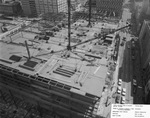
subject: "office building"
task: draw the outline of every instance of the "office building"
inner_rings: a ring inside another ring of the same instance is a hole
[[[56,13],[63,12],[67,12],[67,1],[65,0],[37,0],[35,1],[36,3],[37,14],[40,14],[50,12]]]
[[[145,19],[150,20],[150,0],[143,0],[143,2],[141,10],[139,17],[139,23],[141,27],[140,28],[142,27],[143,22]]]
[[[0,13],[6,15],[18,15],[22,13],[22,9],[20,3],[18,2],[14,2],[6,3],[2,2],[1,4],[0,2]]]
[[[123,0],[96,0],[96,5],[97,9],[102,9],[111,10],[118,11],[122,9]]]
[[[35,0],[21,0],[22,8],[25,16],[29,16],[30,18],[30,16],[34,17],[37,16],[36,5],[35,4]]]
[[[145,87],[144,90],[145,88],[145,101],[146,103],[150,103],[150,99],[149,101],[150,95],[150,91],[149,93],[150,89],[150,21],[146,20],[144,20],[139,36],[139,40],[141,53],[141,61],[142,73],[142,77],[143,83]]]
[[[116,13],[116,14],[120,14],[122,10],[123,0],[96,0],[96,4],[97,10],[101,10],[110,11],[108,12],[112,11]]]
[[[150,45],[149,47],[150,43],[150,21],[144,20],[141,30],[139,35],[139,39],[141,51],[141,58],[142,68],[145,68],[148,63],[149,63],[150,59]]]
[[[41,14],[43,14],[49,12],[56,13],[63,12],[67,12],[67,1],[65,0],[21,0],[23,9],[25,14],[25,15],[30,16],[37,16]]]
[[[110,12],[114,14],[114,16],[119,16],[120,15],[122,10],[123,0],[91,0],[92,9],[94,9],[98,11],[103,12],[105,14],[109,13],[107,14],[111,13]],[[89,0],[88,1],[86,4],[87,7],[89,3],[88,4]]]
[[[142,73],[143,77],[142,75],[143,85],[145,86],[144,91],[144,96],[145,94],[144,98],[144,102],[149,104],[150,102],[150,61],[145,68],[146,69],[143,69]]]
[[[135,2],[134,2],[135,16],[136,20],[135,21],[137,29],[137,32],[140,32],[140,29],[141,25],[139,21],[141,19],[139,19],[141,14],[143,1],[137,1]]]

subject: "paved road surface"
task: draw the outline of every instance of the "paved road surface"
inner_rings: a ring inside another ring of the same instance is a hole
[[[126,88],[126,97],[125,95],[126,99],[126,103],[128,103],[132,104],[133,103],[132,88],[131,90],[132,86],[132,75],[133,77],[132,72],[133,74],[132,69],[132,62],[131,53],[130,37],[131,36],[127,36],[127,40],[128,39],[124,47],[123,46],[124,50],[124,53],[121,60],[122,60],[121,70],[122,70],[119,78],[122,79],[123,83],[122,84],[122,88]],[[130,47],[130,48],[128,48],[128,44]]]
[[[126,37],[127,41],[125,45],[126,46],[120,47],[119,53],[120,57],[119,64],[120,69],[119,70],[119,79],[120,77],[123,81],[122,88],[126,88],[126,101],[127,105],[129,102],[130,104],[135,103],[140,104],[138,103],[143,103],[142,100],[143,93],[142,84],[140,73],[140,59],[139,48],[138,43],[135,43],[136,47],[135,48],[135,60],[132,60],[132,51],[131,46],[132,48],[131,41],[131,35],[127,33],[123,33],[121,32],[120,34],[121,38]],[[125,25],[127,20],[131,18],[131,13],[129,13],[129,10],[125,9],[124,8],[122,19],[122,25]],[[137,92],[136,94],[133,94],[133,86],[132,88],[133,82],[133,75],[136,75],[137,83],[138,83]],[[130,45],[130,48],[128,48],[128,45]]]
[[[126,88],[126,103],[133,103],[132,88],[132,66],[131,51],[130,38],[131,40],[130,34],[129,34],[125,32],[120,32],[121,40],[124,37],[126,37],[126,42],[124,46],[120,46],[119,54],[120,58],[119,63],[119,76],[118,78],[122,79],[123,83],[122,84],[122,88]],[[121,23],[121,27],[126,25],[128,19],[131,19],[131,14],[129,9],[125,8],[124,7],[123,11]],[[127,0],[125,2],[125,4],[128,4],[129,1]],[[130,45],[130,48],[128,48],[128,45]]]

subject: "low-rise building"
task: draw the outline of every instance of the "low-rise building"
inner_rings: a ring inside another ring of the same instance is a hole
[[[0,2],[0,13],[7,15],[19,15],[22,11],[22,10],[21,6],[19,2],[15,2],[5,3],[1,2],[3,3]]]

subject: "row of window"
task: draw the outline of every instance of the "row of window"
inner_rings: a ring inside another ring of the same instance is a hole
[[[48,9],[53,10],[57,10],[57,7],[49,6],[51,7],[36,7],[37,10],[50,10]]]
[[[38,0],[38,2],[45,3],[49,3],[56,4],[58,2],[55,0]]]
[[[36,2],[36,5],[56,5],[58,4],[48,3],[50,2],[46,3],[40,2]]]
[[[100,1],[96,1],[99,2],[123,2],[123,0],[98,0]]]
[[[56,10],[50,9],[49,10],[45,11],[47,10],[43,11],[45,10],[38,10],[37,12],[38,14],[42,13],[53,12],[57,13],[59,11],[55,9]]]

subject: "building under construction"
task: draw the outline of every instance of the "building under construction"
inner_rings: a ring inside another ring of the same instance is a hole
[[[76,22],[71,25],[71,31],[70,46],[68,43],[68,28],[66,25],[62,25],[58,28],[53,28],[56,30],[46,32],[47,35],[43,34],[37,27],[37,23],[34,23],[23,28],[18,26],[18,28],[4,33],[1,37],[0,44],[1,49],[0,62],[0,89],[1,99],[6,103],[10,101],[17,108],[19,108],[19,100],[27,103],[31,105],[28,109],[28,113],[34,105],[35,106],[44,114],[42,109],[48,110],[49,116],[60,118],[82,118],[86,117],[91,118],[98,117],[101,97],[106,84],[107,76],[108,71],[109,73],[109,62],[112,61],[112,56],[114,53],[115,42],[114,39],[115,35],[111,35],[103,40],[98,35],[101,31],[101,27],[116,29],[117,25],[116,24],[100,23],[92,24],[92,27],[87,27],[88,23],[89,22],[82,20]]]
[[[68,21],[67,25],[62,22],[55,26],[46,30],[41,31],[37,22],[29,23],[23,26],[24,22],[17,27],[0,35],[0,93],[1,101],[9,106],[14,105],[15,107],[15,111],[13,111],[13,117],[26,118],[26,117],[30,118],[33,117],[33,113],[31,114],[32,109],[36,109],[38,112],[38,117],[51,118],[93,118],[100,117],[101,106],[100,105],[102,94],[106,85],[108,78],[110,62],[116,61],[114,57],[115,49],[115,32],[127,27],[129,26],[126,26],[117,30],[118,24],[114,23],[99,22],[88,24],[90,23],[84,20],[79,20],[71,24],[70,21],[70,14],[68,11]],[[29,106],[24,114],[17,116],[16,113],[20,113],[19,110],[20,106]],[[9,115],[5,116],[5,111],[3,116],[9,118]],[[104,31],[109,28],[109,33]],[[28,104],[24,105],[20,101]],[[108,34],[112,34],[111,36],[107,36]],[[43,114],[48,114],[47,117]]]

